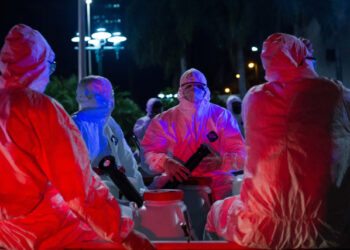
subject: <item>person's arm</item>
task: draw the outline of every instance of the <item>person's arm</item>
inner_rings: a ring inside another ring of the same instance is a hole
[[[159,119],[153,118],[147,130],[144,138],[141,145],[143,146],[146,160],[147,164],[149,164],[151,170],[156,173],[161,173],[165,172],[169,177],[172,181],[174,177],[175,178],[180,181],[183,179],[187,179],[187,175],[190,171],[179,162],[172,158],[167,155],[169,145],[165,136],[165,132],[160,124]]]
[[[217,120],[217,125],[219,129],[218,131],[219,141],[219,154],[222,159],[222,163],[220,169],[224,171],[236,170],[243,169],[246,155],[245,146],[243,138],[240,132],[239,127],[235,119],[232,114],[225,110],[220,116]]]
[[[109,193],[108,188],[104,185],[99,177],[92,172],[89,162],[88,152],[79,131],[72,120],[59,104],[48,101],[42,105],[45,109],[34,110],[29,113],[36,133],[39,148],[36,160],[47,177],[52,184],[64,198],[70,208],[97,233],[104,239],[116,242],[121,242],[128,234],[132,228],[132,220],[122,222],[121,213],[118,203]]]
[[[126,173],[125,173],[127,177],[132,177],[136,179],[137,180],[138,188],[142,188],[146,189],[146,188],[143,182],[141,173],[138,170],[138,166],[130,147],[129,146],[120,127],[112,117],[110,117],[108,122],[108,126],[109,126],[113,134],[117,137],[118,141],[115,146],[116,154],[116,158],[118,159],[120,164],[125,168]]]

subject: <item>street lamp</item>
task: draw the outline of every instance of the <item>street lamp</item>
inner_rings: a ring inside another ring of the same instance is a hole
[[[128,39],[119,32],[114,32],[113,34],[109,32],[104,28],[98,28],[95,32],[91,34],[91,37],[87,36],[86,36],[84,40],[89,44],[84,48],[88,51],[95,51],[96,61],[98,65],[98,74],[101,75],[103,74],[102,69],[102,64],[103,54],[104,50],[114,50],[116,54],[116,59],[119,59],[119,50],[124,49],[120,44]],[[79,42],[79,37],[74,37],[70,40],[73,42]]]

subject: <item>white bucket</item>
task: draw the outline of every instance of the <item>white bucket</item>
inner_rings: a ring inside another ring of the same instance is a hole
[[[173,190],[161,189],[159,190],[149,190],[144,192],[143,197],[145,201],[143,206],[140,209],[136,210],[136,214],[134,215],[135,229],[145,234],[150,240],[186,240],[187,238],[183,229],[187,224],[185,216],[186,211],[186,207],[182,200],[183,198],[183,192],[180,190]]]

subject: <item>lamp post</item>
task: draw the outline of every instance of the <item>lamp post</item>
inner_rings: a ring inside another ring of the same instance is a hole
[[[90,14],[90,6],[92,2],[92,0],[85,0],[86,4],[87,12],[87,36],[90,37],[91,33],[91,24],[90,19],[91,21]],[[88,74],[91,75],[92,73],[91,56],[91,51],[88,51]]]
[[[104,28],[98,28],[95,32],[91,34],[91,37],[86,35],[85,40],[89,45],[84,48],[88,51],[95,51],[96,60],[98,67],[98,74],[101,75],[103,74],[103,56],[104,50],[114,50],[116,55],[116,59],[120,58],[119,57],[119,51],[125,48],[119,44],[127,40],[126,36],[122,36],[120,32],[110,33]],[[70,40],[73,42],[80,42],[80,37],[74,37]]]

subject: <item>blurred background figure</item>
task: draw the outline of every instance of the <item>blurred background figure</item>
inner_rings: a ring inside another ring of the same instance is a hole
[[[0,53],[0,110],[1,114],[0,121],[1,126],[0,135],[0,169],[2,173],[0,177],[0,247],[8,249],[44,249],[63,248],[69,244],[92,240],[122,242],[127,247],[137,249],[149,249],[153,248],[146,238],[132,230],[132,221],[127,218],[122,218],[118,203],[109,193],[107,187],[102,183],[100,178],[91,171],[87,149],[81,136],[73,121],[59,103],[42,93],[45,89],[55,68],[55,54],[43,36],[37,31],[23,24],[14,26],[7,35]]]
[[[78,83],[76,100],[79,104],[79,111],[73,114],[72,117],[80,131],[83,137],[89,152],[90,159],[92,167],[97,167],[102,158],[110,154],[115,157],[117,166],[121,169],[139,192],[142,193],[146,188],[144,184],[135,159],[131,150],[126,141],[122,130],[115,120],[110,116],[114,108],[114,94],[112,85],[108,79],[100,76],[87,76]],[[101,177],[110,189],[115,198],[119,196],[119,190],[110,179],[107,175],[102,175]]]
[[[154,175],[149,169],[149,165],[145,162],[145,158],[143,149],[140,145],[142,141],[148,127],[151,121],[155,116],[163,111],[163,107],[160,99],[156,98],[150,98],[147,102],[146,106],[146,110],[147,114],[137,120],[134,126],[133,131],[136,137],[137,141],[138,148],[135,154],[139,160],[140,162],[141,169],[143,170],[143,175],[149,176],[150,175]]]
[[[241,115],[242,106],[242,102],[241,98],[235,95],[230,95],[227,100],[226,102],[226,106],[228,110],[232,113],[237,122],[237,123],[239,126],[240,131],[243,137],[245,137],[244,134],[244,128]]]
[[[341,82],[318,76],[314,69],[311,43],[283,33],[276,33],[265,39],[261,56],[267,82],[250,89],[244,99],[242,116],[245,127],[247,156],[244,172],[244,178],[240,195],[214,203],[208,215],[206,230],[226,239],[248,247],[282,249],[311,248],[349,246],[349,225],[350,199],[343,199],[350,196],[350,177],[349,173],[350,159],[350,90],[344,87]]]

